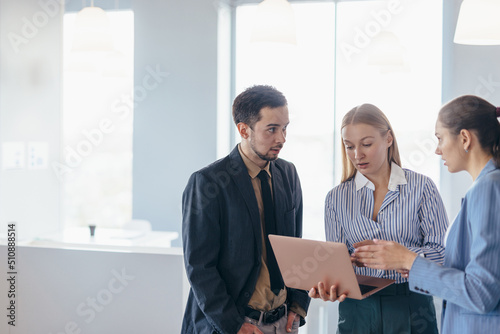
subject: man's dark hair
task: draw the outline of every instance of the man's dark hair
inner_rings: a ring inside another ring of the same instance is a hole
[[[251,128],[261,119],[260,110],[267,107],[272,108],[282,107],[287,105],[287,101],[284,95],[274,87],[266,85],[256,85],[246,89],[235,98],[232,109],[233,119],[236,125],[241,122],[248,124]]]

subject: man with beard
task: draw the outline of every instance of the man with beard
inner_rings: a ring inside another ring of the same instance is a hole
[[[186,271],[191,287],[183,321],[182,334],[217,333],[236,334],[298,333],[298,326],[303,324],[309,302],[306,291],[292,289],[285,286],[268,239],[268,234],[302,237],[302,196],[300,182],[294,165],[277,157],[285,142],[286,132],[289,121],[287,102],[282,93],[269,86],[252,86],[235,98],[233,105],[233,118],[242,140],[229,155],[194,173],[190,178],[183,194],[183,216],[182,233]]]

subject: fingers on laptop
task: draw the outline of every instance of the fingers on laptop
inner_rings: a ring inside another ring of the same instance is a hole
[[[317,287],[313,287],[309,292],[309,296],[312,298],[319,298],[323,300],[324,301],[333,301],[331,302],[337,301],[341,302],[345,300],[346,296],[347,295],[343,294],[339,296],[337,294],[336,286],[334,285],[331,286],[330,289],[326,289],[323,282],[319,282]]]
[[[351,255],[351,262],[354,266],[361,267],[365,267],[364,263],[360,262],[356,257],[355,255]]]

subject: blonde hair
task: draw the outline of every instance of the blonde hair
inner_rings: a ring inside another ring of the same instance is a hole
[[[401,161],[399,151],[395,134],[389,121],[383,112],[375,106],[371,104],[364,104],[354,108],[347,113],[342,120],[341,131],[348,125],[355,124],[366,124],[374,127],[379,131],[382,136],[390,131],[393,138],[393,143],[388,149],[387,156],[387,160],[389,163],[393,162],[400,166],[401,166]],[[346,154],[346,152],[342,138],[341,139],[342,167],[343,165],[341,182],[345,182],[353,178],[356,174],[357,170]]]

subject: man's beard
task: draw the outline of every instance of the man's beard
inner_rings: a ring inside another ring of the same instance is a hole
[[[278,157],[278,155],[272,155],[274,156],[269,155],[265,155],[261,153],[256,149],[255,145],[254,138],[251,138],[250,141],[250,147],[259,158],[265,161],[273,161],[277,159]],[[279,145],[275,147],[279,147],[280,149],[284,146],[283,145]]]

